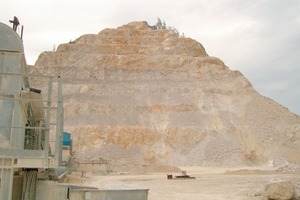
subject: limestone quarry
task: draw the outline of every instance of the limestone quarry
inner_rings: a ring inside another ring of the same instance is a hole
[[[274,101],[259,94],[247,79],[238,71],[233,71],[219,59],[208,55],[203,46],[198,42],[190,38],[179,37],[170,29],[159,30],[143,22],[132,22],[117,28],[105,29],[97,34],[86,34],[71,42],[59,45],[56,51],[42,52],[34,66],[30,69],[31,73],[40,73],[59,76],[63,79],[63,84],[65,131],[72,133],[74,158],[78,162],[91,162],[104,161],[109,164],[112,171],[131,171],[135,169],[148,169],[153,171],[176,170],[175,166],[230,167],[253,166],[297,166],[300,162],[300,117]],[[45,84],[34,79],[31,84],[38,88]]]

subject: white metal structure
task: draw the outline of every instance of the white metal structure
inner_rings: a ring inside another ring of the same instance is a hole
[[[148,189],[124,188],[125,187],[100,189],[89,187],[81,187],[68,185],[46,180],[54,178],[55,179],[65,174],[64,168],[60,167],[62,160],[63,124],[63,110],[62,85],[60,77],[28,74],[24,54],[22,42],[20,38],[13,29],[0,22],[0,200],[50,200],[54,199],[61,200],[129,200],[133,199],[140,200],[147,200],[148,194]],[[43,92],[39,89],[30,88],[30,79],[33,78],[46,82],[47,88],[43,88],[47,95],[43,96]],[[54,136],[53,141],[50,141],[50,134]]]
[[[22,42],[17,33],[5,24],[0,23],[0,200],[35,199],[35,185],[38,173],[42,173],[47,180],[50,176],[49,169],[57,169],[61,163],[61,151],[63,128],[63,106],[61,81],[59,77],[35,75],[27,74],[27,67],[24,54],[24,50]],[[29,82],[30,78],[37,78],[48,82],[48,95],[43,100],[42,90],[31,88]],[[51,154],[49,136],[50,133],[55,133],[55,138],[53,146],[55,150]],[[57,119],[53,119],[52,114]],[[56,94],[52,93],[56,90]]]

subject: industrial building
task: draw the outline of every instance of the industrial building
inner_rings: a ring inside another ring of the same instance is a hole
[[[68,171],[67,170],[68,156],[62,156],[63,148],[72,151],[71,134],[63,131],[64,119],[64,114],[62,92],[62,79],[58,76],[48,76],[41,74],[28,74],[22,39],[16,32],[19,22],[14,24],[16,18],[15,16],[13,29],[0,22],[0,200],[51,200],[55,199],[62,200],[103,200],[107,199],[116,200],[129,200],[133,199],[142,200],[146,200],[148,195],[148,189],[124,188],[111,188],[101,189],[94,187],[89,187],[77,186],[57,182],[62,179]],[[47,88],[32,88],[29,83],[32,78],[47,84]]]

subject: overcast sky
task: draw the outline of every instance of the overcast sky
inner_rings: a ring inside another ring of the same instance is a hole
[[[300,116],[300,0],[180,0],[97,0],[23,0],[1,0],[0,21],[9,25],[9,20],[16,16],[24,27],[24,42],[27,64],[34,64],[41,52],[53,50],[54,46],[74,40],[83,34],[99,32],[105,28],[115,28],[133,21],[147,21],[150,25],[154,25],[158,17],[168,25],[175,27],[187,37],[193,38],[202,44],[210,56],[219,57],[231,70],[239,70],[253,85],[256,90],[263,95],[269,97]]]

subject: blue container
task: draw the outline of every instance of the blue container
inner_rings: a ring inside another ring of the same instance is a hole
[[[63,146],[70,146],[71,144],[71,134],[66,132],[63,132]]]

